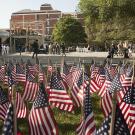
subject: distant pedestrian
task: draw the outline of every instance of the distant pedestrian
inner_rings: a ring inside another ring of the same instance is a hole
[[[7,43],[6,48],[6,53],[8,56],[9,52],[9,45]]]
[[[129,58],[132,57],[132,51],[131,47],[128,47],[128,54]]]
[[[5,55],[6,53],[6,48],[5,44],[2,44],[1,48],[2,46],[2,55]]]
[[[33,53],[32,57],[33,59],[35,54],[37,59],[39,45],[38,44],[38,40],[35,40],[33,44],[32,45]]]
[[[112,45],[110,51],[111,58],[115,57],[114,56],[115,51],[115,47],[116,46]]]
[[[65,55],[66,57],[65,50],[65,46],[63,42],[61,46],[62,52],[62,56]]]

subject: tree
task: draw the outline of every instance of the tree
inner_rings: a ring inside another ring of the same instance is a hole
[[[55,42],[61,43],[65,43],[67,46],[72,44],[75,43],[82,43],[86,42],[86,37],[87,37],[85,33],[84,29],[81,24],[80,22],[79,22],[75,19],[69,16],[67,17],[61,18],[57,23],[53,31],[52,36],[52,40]]]
[[[135,18],[135,0],[80,0],[79,5],[80,10],[83,15],[84,15],[85,21],[86,31],[89,39],[87,40],[95,41],[104,42],[107,40],[134,40],[135,38],[133,32],[134,34],[135,26],[134,22]]]

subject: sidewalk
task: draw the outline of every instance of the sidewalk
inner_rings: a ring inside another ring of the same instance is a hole
[[[66,57],[90,57],[94,58],[92,57],[99,58],[106,58],[108,54],[108,52],[87,52],[89,53],[83,52],[69,52],[71,53],[66,53]],[[60,56],[61,58],[62,54],[61,55],[55,54],[38,54],[38,57],[44,57],[48,56],[46,57],[50,56],[54,57],[58,56],[59,57]],[[23,52],[21,55],[21,56],[27,56],[31,57],[33,53],[34,52],[31,53]],[[16,54],[11,54],[8,56],[20,56],[20,55],[19,53],[14,53]],[[123,58],[123,56],[116,56],[115,54],[114,58]],[[133,53],[131,58],[129,59],[135,58],[135,53]]]

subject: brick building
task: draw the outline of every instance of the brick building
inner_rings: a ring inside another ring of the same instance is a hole
[[[38,33],[38,34],[46,37],[50,37],[52,34],[53,29],[56,23],[59,19],[60,18],[64,16],[70,15],[76,18],[77,19],[83,24],[83,18],[81,14],[79,13],[64,13],[58,10],[54,10],[50,4],[43,4],[42,6],[41,4],[40,10],[34,10],[26,9],[16,12],[12,13],[10,22],[10,26],[11,30],[14,30],[19,31],[23,29],[29,32],[34,32]]]

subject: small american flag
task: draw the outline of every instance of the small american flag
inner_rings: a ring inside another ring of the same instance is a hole
[[[104,95],[101,99],[101,107],[103,111],[105,117],[107,117],[112,110],[112,95],[108,92],[110,91],[106,91],[106,93]]]
[[[23,99],[22,98],[20,93],[18,92],[16,92],[16,110],[17,118],[25,118],[26,116],[26,112],[27,114],[26,110],[26,106]]]
[[[112,82],[112,79],[110,74],[107,68],[105,71],[105,76],[106,78],[100,90],[99,91],[98,95],[102,97],[103,97],[107,90],[110,86]]]
[[[8,109],[9,103],[8,97],[6,95],[3,91],[1,87],[0,90],[0,120],[1,118],[4,122],[6,114]]]
[[[61,75],[63,79],[63,83],[64,82],[66,88],[68,89],[69,86],[71,88],[72,87],[71,83],[72,85],[72,72],[70,72],[70,68],[66,63],[64,60],[63,71],[62,73],[61,71]]]
[[[13,106],[10,102],[9,107],[7,111],[7,113],[5,119],[3,128],[2,133],[2,135],[12,135],[13,133],[13,125],[14,127],[13,120]]]
[[[28,118],[30,127],[30,135],[58,135],[58,130],[57,125],[52,112],[49,106],[47,94],[46,95],[45,89],[42,83],[40,86],[40,88],[36,98],[34,102]]]
[[[25,68],[18,63],[17,65],[16,63],[16,81],[19,82],[26,82]]]
[[[0,69],[0,81],[2,81],[3,83],[5,76],[5,66],[1,66]]]
[[[115,116],[114,131],[114,135],[130,135],[129,128],[128,130],[127,124],[126,124],[122,114],[119,108],[118,109],[118,105],[117,107]],[[112,119],[111,113],[105,118],[105,119],[101,126],[97,131],[95,135],[110,135],[110,131],[109,133],[110,129],[111,117]]]
[[[123,99],[122,103],[121,101],[119,105],[123,115],[124,115],[124,118],[126,122],[127,123],[130,130],[130,134],[133,135],[135,134],[135,124],[134,126],[135,120],[135,84],[133,84],[131,88],[130,86],[129,88]]]
[[[38,90],[39,90],[39,86],[38,83],[34,83],[34,82],[27,81],[25,87],[24,91],[23,96],[22,95],[23,100],[30,101],[34,101],[35,98]]]
[[[96,131],[96,128],[93,114],[91,101],[89,85],[88,84],[85,90],[84,99],[84,106],[83,104],[84,108],[84,115],[80,124],[77,128],[76,131],[77,135],[95,135]]]
[[[95,77],[96,78],[92,78],[92,80],[96,80],[95,81],[99,87],[101,87],[105,80],[105,69],[103,68],[99,68],[99,71]]]
[[[53,72],[51,79],[50,85],[49,98],[50,103],[52,103],[52,105],[62,110],[63,110],[71,112],[73,111],[73,103],[70,97],[67,93],[67,92],[64,87],[64,86],[60,77],[61,76],[56,74],[58,73]]]
[[[71,95],[74,101],[76,106],[79,107],[80,107],[81,103],[79,97],[78,99],[78,94],[82,85],[84,80],[89,80],[88,76],[84,73],[84,77],[83,79],[83,74],[81,70],[80,75],[78,81],[74,83],[71,93]]]
[[[114,91],[118,91],[122,90],[122,85],[120,79],[120,74],[117,74],[114,78],[112,82],[110,88],[109,86],[108,90],[110,93],[114,93]]]

